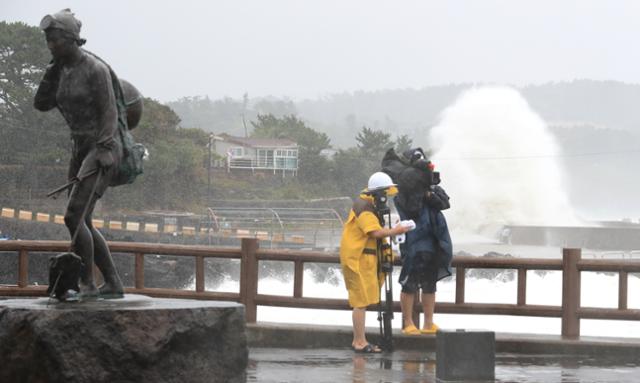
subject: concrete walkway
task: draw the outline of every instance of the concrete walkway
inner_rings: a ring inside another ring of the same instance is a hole
[[[249,354],[249,366],[247,370],[247,382],[286,382],[315,383],[326,382],[335,383],[410,382],[435,383],[435,352],[424,352],[413,350],[398,350],[388,354],[366,355],[356,354],[347,349],[325,349],[256,348],[252,347]],[[640,366],[636,363],[562,355],[520,355],[499,353],[496,357],[495,382],[550,383],[562,382],[591,383],[628,383],[640,381]]]
[[[555,335],[496,333],[496,352],[501,353],[575,355],[598,357],[605,355],[612,357],[633,358],[640,361],[640,338],[582,337],[575,340],[569,340]],[[349,348],[352,338],[352,331],[350,326],[320,326],[295,324],[269,323],[262,322],[247,325],[249,347],[304,348],[330,348],[334,349]],[[435,335],[429,335],[411,336],[402,334],[398,329],[393,336],[395,350],[410,350],[435,351]],[[367,338],[370,342],[379,343],[379,330],[375,328],[367,328]]]
[[[394,334],[395,350],[391,353],[361,355],[350,350],[351,334],[350,327],[319,326],[261,323],[248,325],[248,337],[250,348],[247,382],[351,382],[355,383],[384,382],[435,382],[435,336],[408,336],[400,334]],[[496,334],[496,382],[541,382],[614,383],[640,382],[640,339],[584,338],[577,340],[564,340],[557,336],[547,336],[520,334]],[[368,332],[367,338],[374,343],[377,339],[377,329],[371,328]]]

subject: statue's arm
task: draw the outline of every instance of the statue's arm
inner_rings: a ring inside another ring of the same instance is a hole
[[[94,73],[92,77],[93,87],[96,101],[98,106],[97,125],[97,147],[100,149],[110,149],[114,146],[118,125],[116,99],[112,84],[111,76],[108,68],[103,65],[99,65]]]
[[[57,106],[56,98],[56,94],[58,86],[60,73],[59,70],[59,66],[52,62],[47,68],[43,77],[38,87],[34,100],[34,106],[37,110],[44,111],[50,110]]]

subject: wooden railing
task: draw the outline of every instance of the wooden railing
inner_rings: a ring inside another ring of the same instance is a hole
[[[568,338],[580,337],[580,319],[601,319],[640,320],[640,310],[627,308],[628,286],[628,273],[640,273],[640,260],[581,259],[581,249],[563,249],[562,259],[548,259],[458,256],[452,261],[456,271],[455,302],[437,302],[435,311],[439,313],[506,315],[561,318],[561,335]],[[242,239],[241,248],[218,248],[206,246],[193,246],[120,242],[109,242],[111,252],[130,254],[135,257],[134,287],[127,288],[126,292],[161,297],[237,301],[245,304],[246,322],[257,322],[257,306],[271,306],[299,308],[349,310],[347,299],[312,298],[303,296],[304,270],[305,263],[318,263],[339,264],[339,259],[336,254],[304,251],[259,249],[258,241],[252,238]],[[465,275],[466,269],[517,269],[517,298],[515,304],[479,303],[465,303]],[[144,287],[144,257],[149,254],[195,257],[195,290],[182,290]],[[62,252],[68,250],[68,243],[59,241],[0,241],[0,256],[9,252],[18,252],[18,279],[16,285],[0,285],[0,296],[46,296],[46,286],[28,285],[28,258],[30,252]],[[619,274],[618,309],[584,307],[580,306],[581,276],[582,271],[614,272]],[[531,305],[526,303],[527,275],[528,270],[561,270],[563,277],[561,306],[543,305]],[[260,261],[275,261],[294,262],[293,296],[278,296],[258,293],[258,267]],[[205,258],[240,259],[240,286],[238,292],[213,292],[205,290]],[[394,302],[394,311],[401,312],[399,302]]]

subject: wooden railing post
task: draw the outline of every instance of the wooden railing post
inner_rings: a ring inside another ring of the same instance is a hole
[[[571,338],[578,338],[580,335],[580,319],[578,315],[578,311],[580,307],[581,289],[581,276],[579,271],[577,265],[581,258],[581,249],[569,248],[563,249],[563,275],[562,298],[562,328],[561,333],[562,337]]]
[[[628,272],[624,271],[619,271],[618,305],[618,309],[623,310],[628,309]]]
[[[455,303],[458,304],[464,303],[465,299],[465,268],[461,267],[456,267],[456,284],[455,299]]]
[[[303,289],[304,266],[304,263],[301,261],[294,261],[294,291],[293,295],[296,299],[302,297]]]
[[[18,287],[23,288],[27,287],[28,283],[28,251],[22,248],[19,252],[18,267],[18,284],[17,282]]]
[[[142,253],[135,253],[135,288],[138,289],[143,289],[144,287],[144,254]]]
[[[517,290],[517,305],[521,306],[522,305],[526,305],[526,295],[527,273],[527,269],[521,268],[518,269]]]
[[[204,257],[202,256],[196,256],[196,265],[195,282],[196,292],[204,292],[205,288],[205,284],[204,261]]]
[[[257,257],[258,241],[256,238],[243,238],[241,244],[241,258],[240,293],[240,302],[245,305],[245,317],[247,323],[255,323],[257,319],[257,306],[255,303],[255,298],[257,294],[258,270],[258,261]]]

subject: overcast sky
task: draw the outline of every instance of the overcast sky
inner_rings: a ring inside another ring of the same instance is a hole
[[[83,23],[82,36],[88,40],[86,47],[109,62],[119,75],[135,84],[146,95],[166,102],[186,96],[207,95],[213,98],[228,96],[239,99],[245,91],[251,97],[271,95],[295,99],[316,98],[335,92],[420,87],[453,83],[474,82],[522,85],[586,78],[640,83],[640,1],[594,0],[449,0],[436,1],[312,0],[252,0],[202,1],[119,0],[101,1],[71,0],[1,0],[0,13],[3,20],[37,25],[44,15],[69,6]]]

